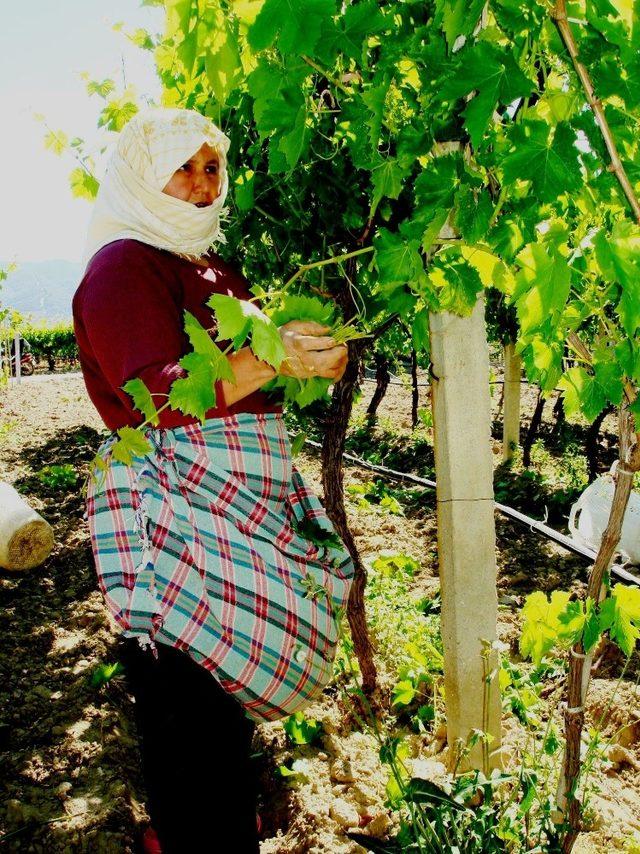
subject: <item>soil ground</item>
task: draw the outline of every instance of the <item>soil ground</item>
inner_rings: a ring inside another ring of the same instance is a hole
[[[115,662],[115,635],[97,588],[83,509],[82,486],[89,462],[105,432],[79,377],[54,376],[46,382],[23,382],[2,391],[0,401],[0,480],[11,482],[54,527],[56,544],[52,555],[37,569],[21,574],[0,570],[0,835],[6,851],[117,854],[138,851],[140,834],[147,821],[130,697],[118,675],[103,685],[95,684],[100,666]],[[383,840],[396,821],[385,805],[387,774],[378,760],[378,747],[371,735],[361,731],[338,692],[331,687],[306,716],[322,721],[324,734],[318,746],[291,747],[279,723],[262,726],[257,741],[262,777],[263,854],[337,854],[369,850],[346,835],[351,828]],[[635,657],[618,685],[622,656],[606,648],[597,661],[587,709],[589,725],[604,717],[604,736],[616,736],[595,772],[600,791],[592,798],[593,820],[590,832],[582,834],[575,851],[639,850],[640,806],[640,719],[637,686],[638,662]],[[581,589],[586,581],[587,564],[527,530],[497,516],[501,638],[515,656],[519,628],[518,607],[532,590]],[[415,596],[434,596],[438,588],[434,497],[426,491],[403,517],[349,504],[350,524],[365,561],[384,551],[405,552],[419,559],[421,570],[413,579]],[[423,445],[424,456],[400,454],[410,432],[410,394],[404,384],[392,385],[381,407],[374,439],[387,449],[384,461],[420,474],[429,474],[432,456],[428,440]],[[444,773],[444,731],[442,725],[411,740],[413,773],[437,781]],[[62,488],[44,484],[38,475],[46,465],[71,465],[78,479]],[[319,492],[320,466],[313,452],[298,456],[298,466]],[[609,467],[615,443],[613,423],[606,422],[600,449],[603,469]],[[521,733],[512,717],[505,720],[506,753],[517,754]],[[383,697],[388,695],[394,676],[389,661],[380,661]],[[372,475],[354,467],[346,468],[346,485],[366,482]],[[374,384],[364,383],[364,395],[356,407],[356,433]],[[297,775],[290,785],[275,774],[277,767],[293,765]],[[506,482],[526,504],[532,494],[506,475]],[[530,414],[535,401],[530,391],[524,395],[524,411]],[[544,502],[550,493],[541,477],[535,483]],[[543,435],[551,435],[551,421],[544,422]],[[420,403],[427,404],[424,386]]]

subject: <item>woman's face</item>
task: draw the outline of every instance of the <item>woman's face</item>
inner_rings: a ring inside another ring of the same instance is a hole
[[[163,189],[164,193],[181,200],[194,204],[199,207],[210,206],[220,193],[221,178],[219,172],[219,159],[217,153],[208,143],[204,143],[198,151],[184,164],[176,171]]]

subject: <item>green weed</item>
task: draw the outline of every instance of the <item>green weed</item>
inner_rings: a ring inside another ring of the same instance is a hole
[[[290,742],[295,745],[309,745],[314,743],[321,737],[323,730],[322,723],[314,719],[306,719],[304,713],[300,711],[290,716],[283,725],[284,730],[287,735]]]
[[[372,505],[379,507],[382,511],[386,511],[393,515],[405,515],[401,503],[384,481],[379,479],[348,485],[345,491],[348,498],[354,503],[358,510],[368,512],[372,510]]]
[[[73,466],[69,464],[57,465],[57,464],[43,467],[37,474],[37,477],[44,486],[51,490],[58,491],[74,487],[78,479],[78,475]]]
[[[119,661],[112,664],[103,663],[97,666],[93,671],[90,677],[90,684],[95,688],[100,688],[109,683],[110,680],[124,672],[124,667]]]

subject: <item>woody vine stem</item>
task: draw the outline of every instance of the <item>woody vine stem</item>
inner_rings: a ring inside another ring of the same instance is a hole
[[[571,648],[565,714],[565,749],[558,789],[557,800],[561,821],[568,821],[568,829],[563,841],[563,852],[571,852],[580,830],[581,805],[577,795],[581,766],[580,750],[585,704],[588,689],[593,652],[586,654],[581,639]],[[607,595],[603,585],[621,534],[623,520],[631,492],[634,473],[640,470],[640,433],[633,431],[629,410],[623,404],[619,417],[619,463],[615,478],[615,488],[609,519],[588,582],[587,595],[595,604]],[[568,53],[601,133],[611,160],[608,168],[616,176],[636,219],[640,224],[640,204],[623,166],[601,102],[597,97],[588,70],[579,60],[576,42],[567,16],[565,0],[557,0],[551,14]],[[568,342],[589,365],[592,360],[588,349],[576,334],[572,332]],[[626,382],[624,387],[627,404],[634,403],[636,393],[630,382]]]

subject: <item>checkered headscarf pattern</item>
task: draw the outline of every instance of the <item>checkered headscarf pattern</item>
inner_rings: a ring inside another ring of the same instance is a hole
[[[295,531],[301,521],[312,520],[324,530],[334,531],[318,499],[306,486],[291,461],[289,441],[281,414],[241,414],[167,430],[148,430],[155,452],[136,459],[130,467],[111,459],[106,478],[89,486],[87,512],[100,587],[116,623],[127,635],[184,649],[240,701],[251,719],[272,721],[301,709],[319,694],[331,677],[337,639],[336,610],[346,607],[354,567],[345,548],[320,549]],[[107,457],[112,437],[100,449],[101,456]]]

